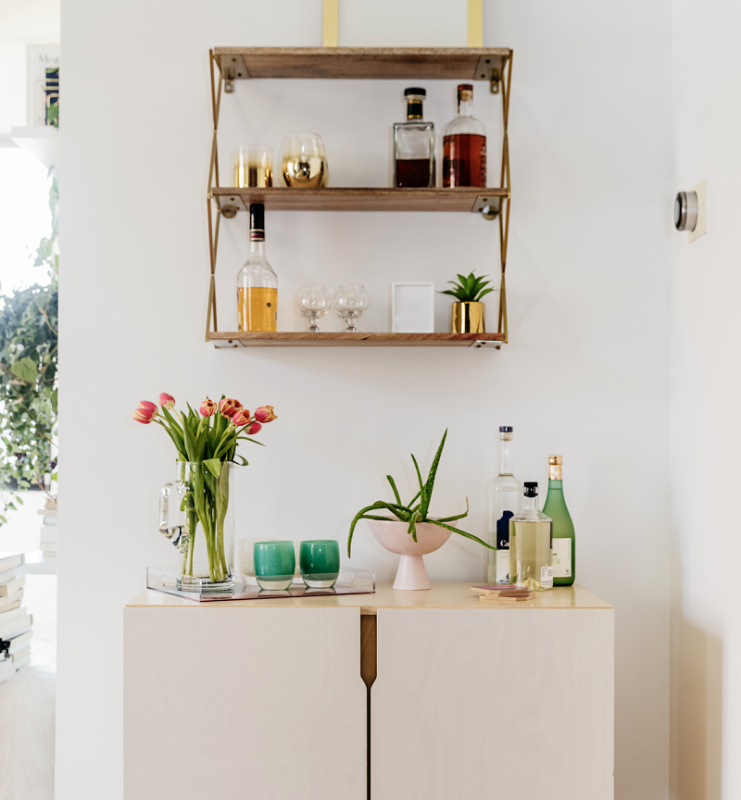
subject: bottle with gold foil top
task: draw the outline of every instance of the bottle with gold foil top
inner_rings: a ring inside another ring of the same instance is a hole
[[[461,187],[487,187],[486,131],[483,124],[472,116],[473,92],[473,84],[460,84],[457,88],[457,116],[443,128],[443,159],[442,174],[443,188]]]
[[[575,536],[574,525],[564,499],[562,481],[562,455],[550,455],[549,460],[549,484],[547,497],[543,512],[553,520],[553,578],[555,586],[568,586],[573,584],[575,579]]]
[[[239,331],[258,332],[276,332],[277,326],[278,278],[265,257],[264,204],[250,204],[249,258],[238,274],[237,283],[238,320]]]

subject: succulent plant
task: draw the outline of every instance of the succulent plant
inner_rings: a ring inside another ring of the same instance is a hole
[[[475,277],[473,270],[467,277],[460,274],[457,275],[458,281],[447,281],[454,286],[454,289],[441,291],[440,293],[455,297],[460,302],[480,302],[483,297],[494,290],[494,287],[484,288],[492,282],[484,279],[489,276]]]
[[[433,519],[428,517],[428,511],[433,491],[436,474],[448,431],[446,429],[428,475],[427,480],[423,482],[417,460],[413,454],[411,455],[415,468],[420,489],[405,507],[402,503],[395,481],[389,474],[386,477],[394,493],[395,503],[379,501],[360,510],[352,521],[348,538],[348,556],[350,556],[352,539],[358,520],[365,519],[408,522],[408,534],[417,542],[416,524],[427,522],[451,531],[491,549],[495,549],[476,536],[446,524],[467,517],[469,509],[468,499],[466,499],[467,511],[457,515]],[[380,516],[370,513],[382,509],[391,512],[396,519],[386,516]]]

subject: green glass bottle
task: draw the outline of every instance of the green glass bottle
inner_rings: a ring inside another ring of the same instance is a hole
[[[549,484],[546,502],[542,512],[553,520],[553,580],[554,586],[569,586],[573,584],[575,579],[575,534],[573,522],[563,496],[562,477],[562,456],[552,455],[549,459]]]

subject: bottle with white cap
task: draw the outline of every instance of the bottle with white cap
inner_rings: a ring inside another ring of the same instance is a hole
[[[500,434],[500,464],[498,476],[489,483],[487,489],[488,511],[487,542],[497,550],[487,550],[487,580],[489,584],[510,584],[509,519],[520,510],[522,491],[522,483],[513,475],[512,452],[513,426],[501,426],[499,430]]]

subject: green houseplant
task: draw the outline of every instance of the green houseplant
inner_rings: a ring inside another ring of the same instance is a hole
[[[373,535],[387,549],[402,556],[394,585],[395,589],[430,589],[422,556],[441,547],[453,532],[490,549],[494,549],[481,539],[450,524],[466,517],[470,508],[466,499],[467,510],[460,514],[437,518],[430,517],[429,512],[437,471],[447,436],[446,429],[433,461],[427,478],[423,481],[417,460],[412,453],[412,457],[418,481],[419,489],[406,506],[402,502],[395,481],[391,475],[386,476],[394,495],[395,502],[378,501],[361,509],[352,520],[348,537],[348,556],[350,556],[353,537],[358,521],[368,519]],[[382,516],[378,512],[385,510],[394,516]]]
[[[50,281],[47,286],[33,285],[2,298],[0,309],[0,411],[2,418],[0,429],[0,483],[3,490],[4,506],[0,524],[7,522],[6,512],[14,510],[23,502],[20,492],[31,489],[41,489],[50,495],[56,478],[57,457],[54,453],[57,424],[58,295],[58,183],[55,176],[51,185],[49,203],[52,219],[51,237],[42,239],[37,251],[34,266],[46,268]]]
[[[485,308],[481,298],[495,290],[489,286],[491,280],[486,280],[487,276],[476,277],[473,271],[467,276],[457,275],[458,281],[447,281],[455,288],[439,292],[456,298],[457,302],[452,304],[451,315],[451,332],[456,333],[485,333]]]

